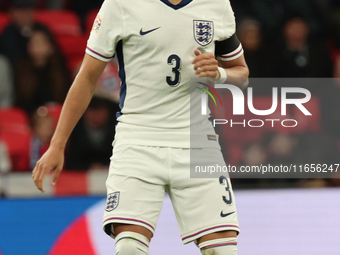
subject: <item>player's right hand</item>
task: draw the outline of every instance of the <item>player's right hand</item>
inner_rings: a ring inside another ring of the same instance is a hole
[[[208,53],[202,53],[197,49],[193,51],[196,57],[192,62],[193,65],[194,63],[194,69],[196,73],[197,76],[201,78],[205,77],[215,79],[219,79],[220,77],[220,73],[218,70],[218,62],[216,59],[214,54]]]
[[[44,154],[38,162],[33,170],[32,177],[37,188],[43,192],[45,192],[44,186],[44,182],[48,173],[52,170],[54,170],[50,183],[50,184],[54,186],[63,167],[64,161],[64,150],[55,148],[50,146],[49,148]]]

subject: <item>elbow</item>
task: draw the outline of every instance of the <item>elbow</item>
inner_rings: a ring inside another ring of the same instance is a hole
[[[243,90],[244,90],[248,87],[249,83],[249,70],[248,66],[244,66],[243,69],[242,81],[242,85],[239,87]]]
[[[244,77],[248,79],[250,74],[248,66],[246,66],[248,65],[244,66]]]

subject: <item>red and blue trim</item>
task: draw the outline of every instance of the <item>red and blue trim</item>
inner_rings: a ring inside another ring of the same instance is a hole
[[[93,50],[87,46],[86,49],[95,54],[101,57],[101,58],[108,59],[112,59],[112,57],[107,57]]]
[[[224,246],[228,246],[235,245],[236,247],[237,243],[238,242],[235,242],[231,243],[227,243],[217,244],[209,245],[205,247],[202,247],[200,250],[202,251],[207,249],[220,247]]]
[[[237,53],[230,55],[226,55],[218,56],[221,58],[225,59],[229,59],[234,57],[240,54],[243,50],[242,46],[241,48]]]
[[[114,220],[121,221],[128,221],[140,223],[146,225],[154,231],[155,230],[153,226],[143,221],[129,218],[115,217],[111,217],[113,218],[109,218],[107,219],[103,222],[104,224],[109,221],[116,221]]]
[[[214,230],[216,229],[218,232],[218,229],[223,228],[238,228],[236,229],[240,228],[236,225],[219,225],[221,226],[217,226],[206,229],[203,230],[191,235],[183,237],[182,240],[182,241],[186,241],[185,240],[190,238],[191,239],[196,237],[197,236],[209,231]]]

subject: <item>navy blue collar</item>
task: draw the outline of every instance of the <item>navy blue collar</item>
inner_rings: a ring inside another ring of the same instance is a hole
[[[170,2],[168,1],[170,0],[159,0],[161,1],[165,4],[174,9],[177,10],[183,7],[184,7],[189,4],[192,0],[182,0],[182,2],[181,2],[177,5],[175,5]]]

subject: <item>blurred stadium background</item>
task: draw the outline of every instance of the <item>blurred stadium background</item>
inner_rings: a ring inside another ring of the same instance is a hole
[[[42,194],[35,188],[31,178],[32,168],[48,146],[61,110],[62,103],[82,60],[87,39],[97,12],[103,0],[0,0],[0,251],[0,255],[33,254],[80,254],[99,255],[114,254],[114,243],[101,230],[101,219],[103,204],[105,200],[105,182],[114,133],[115,113],[118,109],[119,82],[117,63],[113,59],[108,65],[98,83],[95,97],[72,135],[66,151],[66,164],[56,186],[47,188],[46,193]],[[292,116],[302,124],[288,132],[279,128],[270,130],[233,129],[221,135],[221,143],[228,162],[232,165],[289,164],[340,164],[340,0],[231,0],[238,24],[238,36],[243,44],[251,78],[331,78],[335,81],[326,86],[311,87],[312,97],[308,107],[313,112],[313,118],[307,118],[292,109]],[[340,255],[340,171],[325,179],[232,179],[236,195],[242,234],[239,240],[239,255],[319,254]],[[170,201],[166,196],[155,237],[149,254],[193,254],[198,252],[193,245],[182,246]],[[254,88],[254,105],[260,108],[267,109],[271,102],[271,90],[265,87]]]

